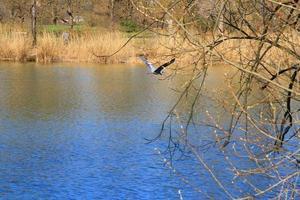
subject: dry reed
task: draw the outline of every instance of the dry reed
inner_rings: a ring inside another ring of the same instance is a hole
[[[119,49],[128,39],[128,35],[124,33],[117,31],[112,32],[107,30],[95,31],[91,31],[87,30],[82,33],[74,32],[70,32],[70,38],[68,44],[64,43],[62,36],[51,32],[43,32],[38,35],[38,44],[36,48],[31,48],[31,38],[30,33],[26,32],[22,27],[2,24],[0,27],[0,41],[3,46],[0,49],[0,60],[19,61],[25,61],[34,60],[41,63],[60,62],[79,62],[102,63],[137,63],[136,54],[147,53],[149,58],[158,64],[168,59],[173,56],[177,57],[177,64],[182,64],[189,65],[195,62],[194,58],[202,53],[201,50],[194,47],[178,34],[173,37],[166,37],[158,35],[151,35],[151,37],[142,37],[136,38],[129,43],[119,52],[115,55],[110,57],[103,57],[101,56],[109,55]],[[231,40],[223,43],[216,48],[217,51],[228,59],[243,59],[251,58],[255,52],[253,50],[257,47],[258,42],[246,40],[245,41]],[[269,59],[281,63],[286,63],[290,56],[276,48],[272,48],[267,55]],[[298,34],[288,33],[286,38],[291,38],[294,43],[300,44],[300,38]],[[200,37],[204,44],[209,44],[209,41],[213,41],[211,36],[208,34]],[[245,56],[241,58],[240,55]]]
[[[2,46],[2,48],[0,48],[0,56],[1,60],[18,61],[25,61],[27,56],[27,54],[30,50],[31,46],[30,45],[30,41],[27,37],[27,33],[22,31],[22,28],[18,26],[12,25],[10,26],[4,24],[0,26],[0,43]]]
[[[50,32],[44,32],[38,35],[38,44],[36,48],[32,48],[30,34],[20,29],[11,29],[7,26],[3,25],[0,28],[0,41],[4,48],[0,48],[0,60],[17,61],[26,61],[31,60],[34,54],[36,62],[46,63],[53,62],[83,62],[106,63],[126,63],[135,61],[136,49],[131,42],[116,55],[111,57],[106,58],[101,56],[109,55],[118,49],[126,42],[128,38],[124,33],[118,32],[111,32],[107,31],[101,32],[87,32],[82,34],[74,32],[70,33],[69,41],[66,45],[62,37]]]

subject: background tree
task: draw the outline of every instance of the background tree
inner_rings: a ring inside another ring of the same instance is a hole
[[[3,6],[6,7],[9,12],[9,16],[8,14],[9,20],[12,20],[13,22],[18,21],[22,23],[24,23],[26,17],[30,16],[29,12],[31,4],[30,1],[20,0],[3,0],[2,3]]]
[[[31,16],[32,20],[31,18],[32,28],[31,26],[33,41],[33,46],[36,46],[37,44],[37,0],[33,0],[31,8]]]

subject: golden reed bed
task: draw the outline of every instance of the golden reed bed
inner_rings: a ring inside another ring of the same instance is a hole
[[[79,32],[74,31],[70,33],[70,40],[66,45],[61,34],[56,34],[52,32],[43,31],[38,34],[38,43],[36,47],[32,49],[31,35],[18,26],[14,26],[2,24],[0,27],[0,60],[5,61],[23,62],[30,61],[35,61],[40,63],[63,62],[77,62],[100,63],[138,63],[137,54],[146,53],[150,59],[159,62],[163,60],[167,60],[171,57],[177,57],[177,64],[183,66],[183,64],[190,65],[195,63],[196,58],[200,58],[204,50],[192,45],[179,34],[173,37],[167,37],[154,34],[150,36],[136,38],[132,40],[119,52],[115,55],[107,58],[94,56],[98,55],[102,56],[111,54],[120,48],[129,38],[128,34],[118,31],[103,30],[93,31],[86,30]],[[255,50],[258,45],[258,41],[243,40],[245,41],[231,40],[223,43],[214,49],[228,59],[237,61],[241,59],[246,60],[255,57]],[[273,61],[286,63],[292,61],[289,57],[274,47],[267,55],[268,59]],[[209,34],[198,35],[197,37],[204,46],[210,44],[213,37]],[[291,33],[288,37],[298,44],[300,43],[300,35]],[[210,59],[217,63],[219,59],[212,55],[207,61]]]

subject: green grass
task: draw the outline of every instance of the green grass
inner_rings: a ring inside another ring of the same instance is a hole
[[[143,29],[135,22],[131,20],[123,20],[120,22],[121,30],[121,31],[129,33],[137,32]]]
[[[38,27],[39,32],[43,32],[54,33],[54,34],[59,35],[63,33],[64,32],[70,32],[70,30],[71,30],[69,25],[65,25],[59,24],[56,25],[52,24],[48,24],[50,25],[40,25],[39,29]],[[92,27],[86,24],[77,24],[73,26],[73,28],[72,32],[75,32],[79,34],[90,32],[89,33],[95,32],[93,33],[103,32],[107,31],[107,29],[99,26],[96,26]]]
[[[41,25],[38,29],[40,33],[45,32],[49,33],[53,33],[56,35],[60,35],[64,32],[66,31],[70,31],[70,26],[68,25],[59,24],[55,25],[54,24],[50,24],[48,25]],[[80,33],[91,32],[103,32],[108,31],[108,29],[101,27],[97,26],[93,27],[83,24],[76,24],[78,25],[74,25],[73,30],[74,31],[80,34]],[[128,38],[139,32],[142,28],[142,27],[135,25],[130,22],[127,21],[123,26],[121,25],[119,30],[122,32],[125,32]],[[135,38],[150,38],[154,36],[153,32],[148,31],[144,31]]]
[[[56,33],[61,33],[65,31],[70,30],[70,26],[68,25],[57,24],[57,25],[52,24],[50,25],[42,25],[40,29],[42,31]],[[74,25],[73,28],[74,31],[78,31],[79,32],[83,31],[84,27],[84,25]]]

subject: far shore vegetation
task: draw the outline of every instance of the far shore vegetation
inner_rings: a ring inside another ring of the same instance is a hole
[[[117,28],[112,29],[101,27],[92,27],[84,24],[76,25],[72,29],[67,25],[42,25],[38,26],[37,43],[36,47],[32,47],[32,37],[28,27],[15,24],[0,24],[0,41],[4,48],[0,49],[0,61],[27,62],[49,63],[58,62],[82,62],[108,64],[118,64],[123,63],[134,64],[139,62],[136,55],[143,54],[147,54],[150,58],[170,56],[179,51],[178,47],[183,49],[189,43],[178,35],[171,37],[166,37],[162,34],[168,34],[167,30],[158,29],[156,33],[148,31],[145,31],[135,37],[127,44],[126,43],[131,37],[137,33],[138,29],[122,25]],[[216,49],[226,57],[230,59],[241,59],[239,56],[242,51],[244,55],[254,56],[255,52],[251,50],[259,45],[259,41],[255,42],[251,41],[230,40],[219,45]],[[283,55],[281,51],[274,49],[269,52],[269,59],[278,62],[286,62],[288,55]],[[192,52],[183,55],[177,55],[179,58],[177,62],[184,64],[192,64],[195,54]],[[200,36],[204,43],[212,38],[212,33],[208,31]],[[291,31],[285,33],[300,43],[300,38],[299,34]],[[67,43],[63,37],[64,32],[69,34]],[[108,56],[120,49],[122,49],[116,54],[112,56]],[[125,44],[124,48],[120,48]]]
[[[186,27],[191,35],[199,40],[201,48],[191,48],[193,43],[187,39],[186,35],[174,21],[164,15],[162,21],[159,12],[152,13],[152,17],[140,8],[134,2],[126,1],[104,1],[100,3],[92,1],[52,1],[42,0],[24,1],[4,1],[0,11],[0,40],[2,47],[0,51],[0,61],[49,63],[58,62],[81,62],[111,64],[127,63],[132,64],[139,63],[137,55],[144,54],[158,64],[160,60],[166,60],[176,56],[176,62],[179,66],[183,64],[187,66],[195,64],[195,57],[202,53],[213,49],[227,59],[232,60],[246,60],[257,55],[256,49],[261,45],[260,39],[232,39],[220,40],[224,35],[239,36],[239,30],[231,26],[221,27],[212,17],[210,9],[212,5],[207,2],[202,2],[200,7],[201,15],[197,16],[192,24]],[[291,59],[288,51],[283,51],[279,48],[271,48],[266,55],[268,60],[279,64],[288,62],[293,63],[296,59]],[[293,29],[286,28],[282,34],[288,38],[293,38],[293,42],[300,43],[300,34]],[[224,63],[217,55],[210,55],[215,64]],[[259,28],[259,22],[248,28],[250,32],[252,27]],[[36,36],[36,42],[33,41],[34,31]],[[31,12],[34,6],[38,12]],[[176,15],[181,16],[180,8]],[[272,29],[268,35],[272,36]],[[33,31],[33,23],[36,25]],[[277,36],[274,29],[274,37]],[[220,28],[224,31],[219,32]]]
[[[77,25],[71,30],[68,25],[43,25],[38,28],[37,41],[37,45],[32,48],[32,40],[31,33],[25,28],[18,25],[8,24],[0,24],[0,38],[1,44],[6,48],[1,48],[0,53],[0,60],[5,61],[14,61],[18,62],[35,61],[40,63],[63,62],[83,62],[106,63],[131,63],[136,62],[135,55],[139,50],[139,43],[142,44],[142,41],[137,41],[129,44],[116,55],[108,58],[100,56],[108,55],[115,51],[123,45],[129,37],[128,33],[117,30],[112,30],[101,28],[94,28],[83,25]],[[67,42],[63,37],[63,33],[68,33],[68,38]]]

